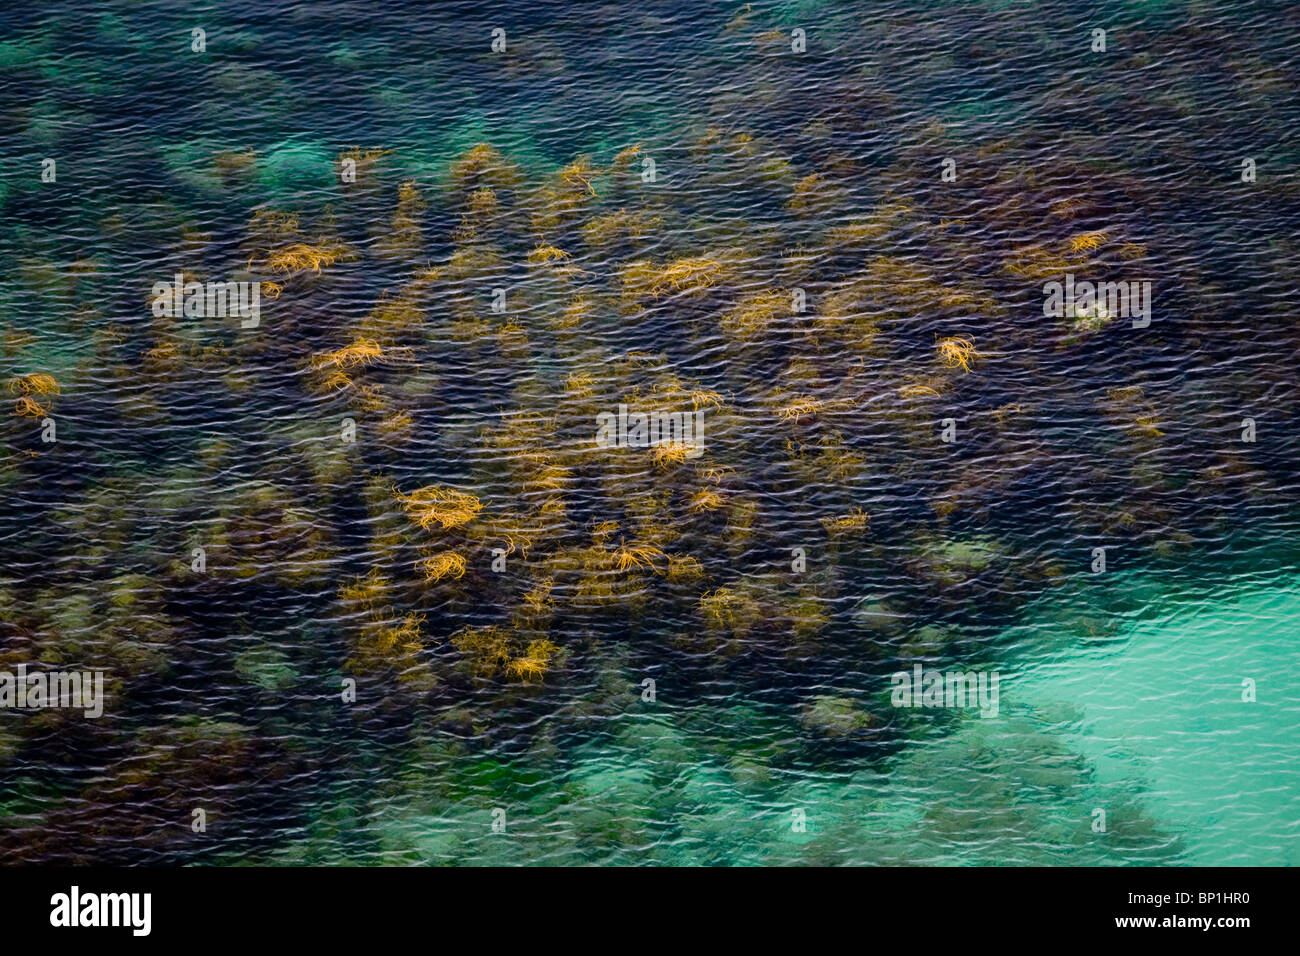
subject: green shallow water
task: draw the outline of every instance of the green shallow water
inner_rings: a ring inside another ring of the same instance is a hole
[[[1239,587],[1213,603],[1171,607],[1157,617],[1132,623],[1120,641],[1086,654],[1066,652],[1027,668],[1014,693],[1018,698],[1075,709],[1081,719],[1060,736],[1091,765],[1098,781],[1109,786],[1140,785],[1142,804],[1163,827],[1178,835],[1185,848],[1184,862],[1196,865],[1295,865],[1300,862],[1300,662],[1300,579],[1292,579],[1283,586]],[[1246,701],[1245,680],[1254,681],[1255,701]]]

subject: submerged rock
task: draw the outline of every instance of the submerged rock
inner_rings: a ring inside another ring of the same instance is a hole
[[[772,779],[771,769],[766,762],[748,755],[736,755],[729,763],[727,769],[732,781],[740,787],[760,787],[771,783]]]
[[[858,605],[851,616],[856,626],[866,630],[892,634],[902,630],[906,622],[906,615],[895,609],[885,601],[868,598]]]
[[[818,695],[804,705],[799,718],[800,725],[806,730],[818,735],[833,738],[843,738],[871,728],[878,722],[872,714],[858,708],[854,701],[847,697],[832,695]]]
[[[235,658],[234,669],[241,679],[271,692],[281,690],[298,677],[298,673],[291,664],[288,655],[274,646],[265,644],[244,652]]]

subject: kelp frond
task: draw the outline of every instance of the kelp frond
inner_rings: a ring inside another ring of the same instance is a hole
[[[1103,232],[1087,232],[1071,237],[1068,241],[1068,246],[1071,252],[1093,251],[1101,247],[1108,239],[1108,235]]]
[[[950,368],[960,368],[965,371],[970,371],[970,363],[976,359],[982,357],[971,340],[964,337],[945,337],[937,341],[936,348],[939,359],[944,366]]]
[[[453,579],[458,579],[464,576],[467,567],[466,560],[462,555],[454,552],[443,552],[431,556],[419,562],[418,568],[424,575],[426,582],[437,582],[449,577]]]
[[[536,247],[528,254],[527,261],[531,263],[543,263],[555,261],[563,261],[571,258],[570,254],[552,245],[544,244]]]
[[[848,514],[832,517],[825,517],[819,520],[829,533],[836,534],[866,528],[870,517],[859,507],[854,507]]]
[[[506,674],[522,680],[541,679],[548,670],[552,657],[561,649],[546,638],[529,642],[525,649],[524,654],[509,661],[506,665]]]
[[[618,571],[625,571],[639,569],[656,570],[656,561],[668,558],[664,551],[652,546],[630,546],[620,545],[619,549],[613,553],[613,560]]]
[[[696,455],[698,450],[698,446],[679,442],[668,442],[654,446],[652,453],[652,460],[657,468],[666,469],[674,465],[684,463],[687,459]]]
[[[46,373],[33,373],[13,378],[8,383],[11,394],[18,395],[56,395],[60,393],[60,388],[54,377]]]
[[[479,499],[473,495],[448,488],[437,486],[425,486],[406,495],[395,488],[394,493],[410,515],[422,529],[428,530],[436,525],[445,530],[463,525],[474,519],[482,509]]]
[[[24,395],[17,398],[15,402],[15,414],[20,417],[27,417],[42,418],[46,416],[48,410],[30,396]]]
[[[380,344],[372,339],[358,338],[350,344],[332,352],[318,353],[312,357],[313,368],[321,369],[333,366],[342,369],[349,369],[367,366],[384,356],[384,351]]]
[[[323,267],[330,267],[346,253],[341,246],[331,245],[314,245],[299,242],[273,250],[267,255],[266,266],[271,271],[285,274],[309,271],[319,274]]]

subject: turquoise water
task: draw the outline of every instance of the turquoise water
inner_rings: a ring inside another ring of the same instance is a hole
[[[1073,647],[1042,661],[1028,663],[1008,694],[1043,707],[1064,707],[1078,716],[1059,732],[1062,740],[1088,762],[1099,785],[1118,788],[1137,783],[1141,804],[1164,831],[1177,836],[1188,864],[1294,866],[1300,858],[1300,577],[1261,587],[1248,579],[1234,584],[1212,602],[1160,607],[1127,625],[1103,646],[1083,651]],[[1253,681],[1254,702],[1243,699],[1251,695],[1244,681]]]

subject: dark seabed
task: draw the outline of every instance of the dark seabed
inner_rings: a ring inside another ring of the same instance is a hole
[[[1300,6],[1262,3],[807,3],[39,3],[0,10],[0,863],[59,863],[1300,865],[1300,326],[1295,305],[1300,264]],[[16,705],[18,671],[103,671],[103,710]],[[258,282],[257,312],[192,295],[179,311],[162,287]],[[650,447],[608,447],[622,405],[637,446],[636,415],[668,415],[679,431]],[[900,707],[900,682],[918,674],[985,693]],[[1084,283],[1125,283],[1108,302],[1089,302]]]

